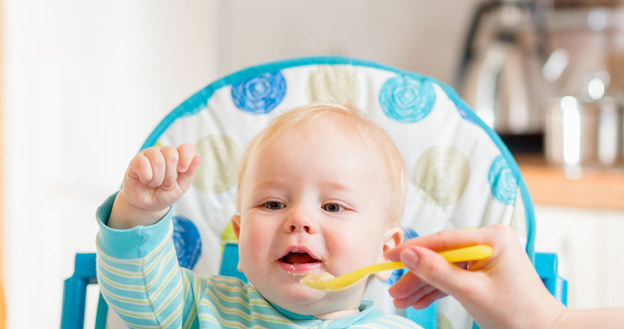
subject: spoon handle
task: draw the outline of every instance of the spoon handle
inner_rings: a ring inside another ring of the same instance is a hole
[[[448,261],[452,263],[481,260],[488,258],[493,252],[493,248],[488,245],[476,245],[472,246],[444,251],[438,253]]]
[[[437,252],[448,261],[453,263],[482,260],[487,258],[492,254],[493,250],[491,246],[487,245],[476,245],[472,246]],[[368,266],[356,271],[361,271],[362,275],[374,273],[387,270],[402,268],[407,267],[401,262],[388,261]]]

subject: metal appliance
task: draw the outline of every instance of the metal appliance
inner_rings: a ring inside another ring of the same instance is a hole
[[[497,131],[512,150],[518,152],[541,152],[544,127],[544,104],[548,86],[542,78],[542,67],[546,59],[546,35],[543,18],[539,9],[533,1],[490,1],[481,4],[477,7],[468,32],[456,81],[456,87],[462,96],[482,120]]]

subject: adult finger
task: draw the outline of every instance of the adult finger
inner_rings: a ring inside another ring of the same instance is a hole
[[[406,308],[412,306],[420,301],[420,300],[429,295],[433,292],[439,290],[432,286],[427,284],[414,291],[413,293],[406,297],[394,300],[394,305],[398,308]]]
[[[410,296],[416,291],[429,284],[416,276],[411,272],[407,272],[395,283],[388,289],[390,296],[396,300],[408,298]]]
[[[429,249],[418,246],[412,246],[403,250],[400,255],[400,259],[409,269],[413,274],[442,292],[449,295],[461,294],[465,293],[467,287],[471,287],[476,285],[476,274],[459,268],[453,264],[450,263],[436,252]]]
[[[413,304],[411,306],[416,309],[423,309],[427,307],[437,300],[446,297],[447,295],[440,291],[436,289],[418,300]]]

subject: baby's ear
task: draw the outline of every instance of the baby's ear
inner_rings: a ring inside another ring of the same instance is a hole
[[[388,260],[383,257],[383,255],[385,252],[397,246],[402,243],[403,239],[403,231],[399,226],[394,226],[387,230],[384,238],[384,242],[379,259],[379,263]],[[389,270],[388,271],[378,272],[374,274],[376,278],[382,281],[389,279],[393,271]]]
[[[240,223],[241,219],[239,214],[234,214],[231,218],[231,222],[233,230],[237,238],[237,240],[240,240]],[[237,268],[239,272],[242,272],[242,269],[240,263],[240,259],[237,265]]]
[[[238,241],[240,237],[240,223],[241,219],[239,214],[234,214],[231,218],[231,222],[233,230],[237,238]]]

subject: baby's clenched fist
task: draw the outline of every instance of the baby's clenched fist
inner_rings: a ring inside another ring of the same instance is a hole
[[[130,163],[126,173],[121,191],[117,197],[108,223],[109,227],[128,228],[140,225],[151,225],[164,216],[171,205],[177,201],[187,191],[191,184],[200,160],[193,146],[189,144],[184,144],[176,148],[169,146],[157,146],[143,150],[134,157]]]

